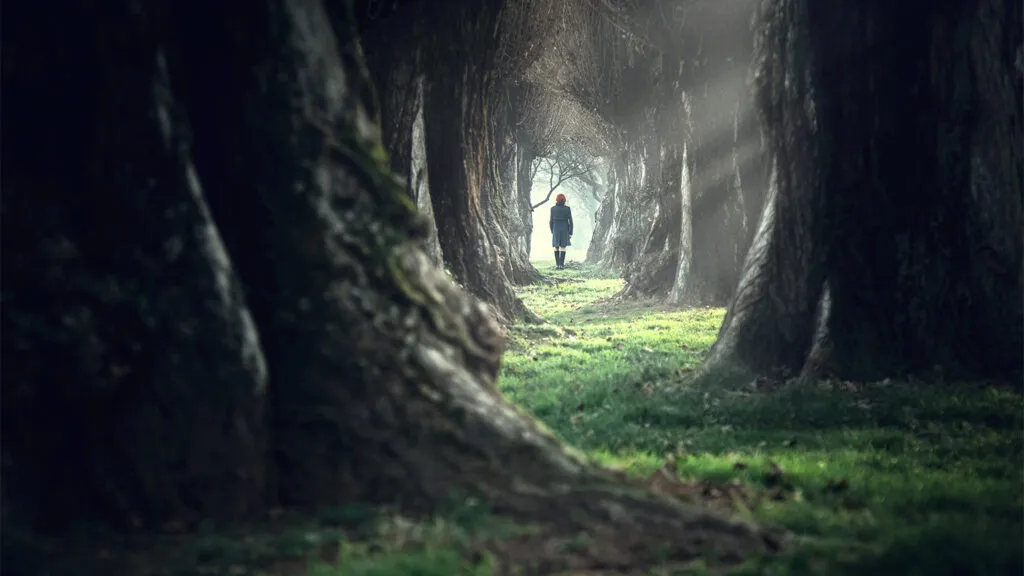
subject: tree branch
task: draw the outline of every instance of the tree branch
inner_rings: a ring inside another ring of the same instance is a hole
[[[556,190],[563,184],[574,179],[579,179],[593,183],[592,175],[596,165],[596,159],[580,143],[567,141],[557,148],[553,155],[536,159],[534,166],[534,178],[538,172],[545,172],[548,176],[549,191],[543,200],[531,206],[531,211],[547,203]]]

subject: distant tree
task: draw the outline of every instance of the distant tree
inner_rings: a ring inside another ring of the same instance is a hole
[[[640,217],[640,228],[621,229],[640,238],[622,268],[626,284],[623,297],[662,298],[673,304],[726,304],[734,288],[743,257],[752,237],[753,223],[759,213],[766,181],[761,164],[762,155],[756,119],[745,82],[752,50],[751,18],[755,2],[682,2],[651,0],[635,3],[603,4],[603,14],[646,44],[633,74],[622,79],[626,89],[632,88],[642,113],[634,114],[631,126],[640,142],[635,161],[644,165],[636,197],[615,205],[627,211],[633,202],[656,208]]]

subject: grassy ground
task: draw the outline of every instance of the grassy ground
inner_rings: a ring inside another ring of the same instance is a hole
[[[558,282],[524,288],[520,295],[549,323],[514,327],[499,384],[504,393],[570,444],[596,460],[653,482],[665,473],[700,499],[736,515],[781,525],[801,535],[802,546],[785,557],[742,567],[740,574],[793,574],[993,575],[1024,573],[1022,397],[1004,389],[946,383],[762,382],[743,374],[723,373],[695,377],[693,372],[714,340],[724,313],[722,309],[664,310],[652,305],[609,301],[622,282],[580,269],[557,271],[543,262],[540,267]],[[411,522],[390,514],[356,508],[328,511],[313,525],[285,522],[290,528],[263,534],[248,530],[235,535],[212,532],[173,554],[196,573],[263,574],[305,573],[318,576],[487,575],[503,562],[489,554],[494,542],[523,536],[522,528],[503,524],[473,502],[454,501],[450,510],[429,523]],[[681,570],[654,570],[651,574],[700,573],[700,566]],[[574,542],[555,542],[549,549],[571,551]]]
[[[1004,389],[946,383],[881,382],[872,384],[833,382],[796,382],[774,386],[740,374],[714,374],[695,379],[690,374],[715,338],[724,309],[666,311],[636,303],[615,303],[604,300],[620,288],[620,280],[587,277],[585,271],[552,272],[568,280],[553,287],[535,286],[521,291],[526,304],[562,329],[528,328],[519,330],[505,359],[501,389],[570,444],[605,462],[644,476],[659,467],[670,453],[681,478],[742,486],[746,495],[739,511],[814,538],[800,554],[758,571],[818,574],[834,571],[895,574],[1020,574],[1024,569],[1022,403],[1020,395]]]

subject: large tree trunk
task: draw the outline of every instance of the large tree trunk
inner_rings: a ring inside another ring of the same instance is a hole
[[[389,168],[404,180],[406,192],[423,215],[428,230],[423,241],[425,251],[435,265],[442,266],[442,257],[429,186],[429,167],[426,150],[424,119],[424,81],[422,75],[415,74],[409,69],[395,71],[381,93],[382,140],[389,155]]]
[[[739,63],[729,63],[722,56],[716,69],[721,72],[714,83],[705,82],[691,92],[693,105],[691,114],[695,124],[689,144],[693,149],[691,185],[692,258],[686,292],[676,291],[676,303],[723,306],[728,303],[736,287],[743,261],[753,237],[752,231],[763,199],[763,183],[759,177],[760,141],[756,119],[746,94],[746,67]],[[754,213],[754,219],[747,219],[750,212]]]
[[[429,188],[428,167],[424,136],[424,77],[422,51],[426,37],[422,29],[422,2],[396,0],[389,4],[357,3],[354,12],[362,40],[360,44],[341,47],[349,51],[362,47],[368,71],[379,96],[382,141],[387,152],[391,170],[404,180],[406,191],[424,216],[428,229],[424,242],[425,251],[436,265],[442,266],[442,259]],[[333,18],[345,18],[343,2],[330,2],[327,7]]]
[[[586,257],[587,262],[594,263],[600,268],[609,271],[621,271],[626,263],[615,261],[616,240],[623,236],[618,233],[617,226],[620,222],[620,205],[631,197],[625,188],[629,181],[626,175],[626,162],[621,156],[610,159],[606,164],[604,179],[606,184],[604,194],[597,208],[594,226]]]
[[[484,69],[493,65],[498,41],[495,32],[501,19],[500,4],[464,2],[458,4],[458,10],[446,17],[456,19],[457,25],[444,32],[436,31],[432,43],[434,55],[429,64],[429,85],[425,99],[425,122],[431,196],[445,265],[455,279],[475,295],[494,307],[502,322],[511,322],[527,314],[526,308],[515,294],[502,262],[489,235],[487,215],[480,197],[488,183],[490,155],[495,152],[489,131],[488,109],[492,80]]]
[[[1020,93],[1020,77],[1014,78],[1013,62],[1021,43],[1019,4],[990,0],[946,3],[908,2],[893,4],[846,1],[824,7],[807,0],[776,0],[767,4],[761,18],[759,95],[775,163],[776,179],[738,293],[711,356],[712,361],[738,362],[756,370],[801,369],[811,348],[827,351],[829,358],[814,357],[815,365],[846,378],[876,378],[943,367],[945,374],[1012,377],[1019,374],[1024,335],[1021,295],[1024,259]],[[814,333],[828,338],[828,346],[815,345]],[[827,305],[817,306],[827,280]],[[815,330],[816,317],[827,315],[823,329]]]
[[[649,148],[646,154],[645,182],[640,197],[641,205],[653,205],[658,208],[637,256],[627,267],[624,274],[626,284],[620,295],[625,298],[638,297],[664,297],[672,287],[678,268],[682,236],[681,213],[684,199],[682,184],[684,154],[681,135],[658,134],[649,137]]]
[[[608,162],[605,179],[607,186],[605,194],[597,210],[594,227],[585,260],[590,263],[595,263],[600,267],[607,267],[606,263],[610,249],[620,184],[617,174],[617,162],[613,160]]]
[[[620,295],[624,297],[664,297],[672,287],[679,264],[682,235],[681,212],[683,201],[683,149],[687,134],[688,117],[679,77],[682,70],[682,59],[665,53],[655,56],[656,65],[651,67],[651,76],[657,80],[649,98],[651,105],[645,116],[647,121],[640,127],[648,147],[645,156],[645,178],[640,197],[641,204],[657,206],[654,219],[647,231],[636,258],[627,267],[624,274],[626,284]]]
[[[444,264],[433,211],[433,203],[429,188],[429,165],[427,156],[423,102],[423,78],[417,80],[416,113],[412,125],[406,189],[408,194],[415,202],[420,212],[424,217],[427,228],[426,236],[424,240],[424,249],[430,260],[436,266],[440,267]]]
[[[411,201],[383,164],[373,100],[357,56],[336,49],[354,41],[350,20],[329,19],[318,2],[279,1],[220,8],[184,3],[53,7],[20,3],[19,26],[5,36],[4,97],[22,113],[6,117],[6,136],[21,145],[3,149],[3,384],[2,441],[6,521],[54,527],[85,521],[147,526],[212,517],[242,520],[280,504],[310,507],[355,502],[398,504],[408,510],[431,510],[458,492],[486,500],[499,513],[557,528],[560,534],[610,534],[591,554],[606,568],[648,554],[685,561],[703,554],[727,561],[775,549],[777,541],[757,528],[736,524],[627,485],[569,456],[556,440],[504,401],[494,387],[502,345],[499,329],[483,306],[453,285],[427,258],[416,238],[426,231]],[[33,103],[61,99],[65,105],[33,114]]]
[[[518,178],[519,170],[515,132],[517,109],[504,90],[495,86],[490,92],[489,107],[495,111],[489,115],[488,130],[491,139],[486,159],[487,170],[481,192],[481,200],[488,225],[488,234],[497,249],[500,263],[507,278],[514,284],[521,285],[531,284],[543,280],[543,275],[530,263],[528,251],[524,249],[521,240],[521,231],[525,227],[520,220],[522,213],[516,197],[519,191]]]
[[[649,175],[645,171],[646,149],[644,140],[636,136],[627,135],[620,154],[610,161],[609,188],[598,215],[598,223],[593,232],[591,243],[596,247],[588,252],[588,261],[595,263],[599,268],[609,271],[624,271],[633,263],[643,247],[657,210],[657,203],[642,201],[641,192]]]
[[[11,5],[4,15],[19,25],[5,29],[3,81],[4,123],[2,221],[3,242],[2,319],[2,429],[5,512],[45,528],[61,528],[76,520],[100,520],[122,527],[198,513],[215,518],[234,518],[264,507],[267,488],[267,367],[258,331],[196,173],[183,108],[171,92],[168,66],[180,55],[166,50],[156,21],[117,2],[109,10],[71,3],[56,11],[36,5]],[[209,68],[219,82],[230,83],[229,69]],[[191,33],[201,35],[212,19],[206,13]],[[254,203],[252,189],[238,189],[243,204]],[[218,100],[222,86],[209,83],[210,97]],[[278,190],[294,198],[294,181]],[[64,102],[40,111],[40,102]]]

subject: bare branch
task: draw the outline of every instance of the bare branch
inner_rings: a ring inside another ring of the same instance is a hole
[[[537,171],[547,175],[549,189],[545,199],[531,206],[531,211],[547,203],[558,188],[571,181],[588,179],[593,182],[593,174],[597,164],[597,159],[585,146],[571,140],[566,140],[559,145],[553,154],[540,159],[536,162]]]

